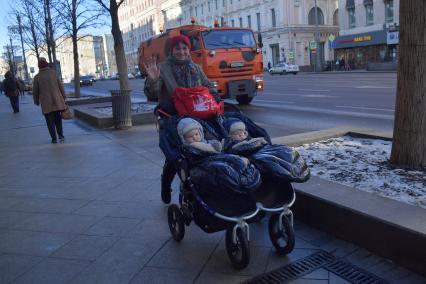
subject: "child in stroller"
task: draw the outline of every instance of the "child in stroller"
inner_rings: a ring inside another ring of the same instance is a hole
[[[204,155],[192,147],[186,147],[177,131],[179,122],[186,118],[171,116],[164,125],[165,130],[160,137],[160,146],[167,159],[174,160],[181,183],[179,195],[179,204],[171,204],[168,209],[168,221],[171,234],[176,241],[181,241],[185,233],[185,227],[193,221],[203,230],[208,233],[226,230],[226,250],[233,266],[238,269],[244,269],[248,264],[250,259],[249,238],[249,223],[255,221],[255,216],[262,211],[271,213],[268,228],[270,238],[272,243],[279,253],[285,255],[293,250],[295,241],[293,226],[293,216],[290,208],[295,200],[295,194],[290,182],[282,183],[261,181],[260,173],[252,163],[245,164],[238,162],[242,158],[231,154],[211,154]],[[247,133],[254,138],[263,138],[267,144],[271,144],[270,139],[266,132],[242,114],[236,113],[227,113],[222,117],[217,117],[208,122],[195,119],[202,127],[205,137],[214,137],[217,141],[228,137],[226,130],[223,126],[225,120],[232,118],[242,120],[247,126]],[[222,187],[227,190],[220,191]]]

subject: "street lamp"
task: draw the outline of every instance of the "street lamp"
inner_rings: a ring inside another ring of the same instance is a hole
[[[321,71],[320,65],[319,44],[319,30],[318,17],[318,13],[317,0],[315,0],[315,39],[317,47],[316,50],[316,58],[315,71],[317,72]]]

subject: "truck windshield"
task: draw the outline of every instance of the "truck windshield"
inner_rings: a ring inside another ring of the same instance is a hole
[[[256,45],[252,31],[248,30],[208,30],[202,32],[202,36],[204,43],[205,48],[209,49],[226,48],[237,48],[248,47],[252,48],[257,46]]]

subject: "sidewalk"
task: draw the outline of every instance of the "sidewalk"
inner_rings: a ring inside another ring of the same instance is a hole
[[[193,224],[186,228],[185,238],[178,244],[171,239],[167,221],[167,208],[160,200],[160,177],[163,158],[157,145],[158,135],[153,125],[134,127],[127,131],[103,131],[93,130],[73,121],[64,121],[64,134],[67,141],[63,144],[50,144],[50,139],[44,119],[39,108],[33,105],[31,95],[21,99],[21,113],[13,114],[6,98],[1,95],[0,100],[0,221],[0,283],[232,283],[238,283],[270,270],[277,268],[321,250],[325,250],[345,259],[393,283],[425,283],[425,279],[370,253],[363,249],[296,222],[296,248],[288,257],[281,257],[276,255],[269,240],[267,229],[267,219],[250,226],[251,263],[242,271],[233,270],[228,260],[224,245],[224,233],[206,234]],[[291,283],[348,283],[336,275],[324,269],[320,269]],[[177,201],[177,189],[172,200]]]

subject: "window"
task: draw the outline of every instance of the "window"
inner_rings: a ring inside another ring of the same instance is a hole
[[[374,23],[373,5],[372,3],[370,4],[365,6],[366,14],[366,25],[373,25]]]
[[[231,20],[231,26],[234,27],[235,25],[235,24],[234,20]]]
[[[243,20],[241,16],[239,19],[239,26],[242,27],[243,27]]]
[[[392,23],[394,20],[394,13],[393,0],[385,0],[385,19],[386,23]]]
[[[195,15],[198,16],[198,6],[196,6],[195,9]]]
[[[340,10],[336,9],[333,15],[333,25],[338,26],[339,24],[339,17],[338,13],[339,11]]]
[[[348,14],[348,22],[349,28],[354,28],[356,26],[355,19],[355,8],[349,8],[348,10],[347,8]]]
[[[276,27],[276,20],[275,9],[271,9],[271,13],[272,27]]]
[[[251,15],[248,15],[247,18],[247,25],[250,29],[252,27],[251,22]]]
[[[205,14],[204,13],[204,4],[201,4],[201,15]]]
[[[211,5],[209,4],[211,4],[209,0],[208,2],[208,10],[210,13],[211,9]]]
[[[226,0],[223,0],[222,2],[222,6],[225,7],[226,5]]]
[[[215,9],[218,9],[218,0],[215,0]]]
[[[261,22],[260,13],[256,13],[257,23],[257,30],[260,31],[261,29]]]
[[[311,9],[308,15],[308,24],[311,25],[316,25],[316,21],[315,17],[316,15],[315,11],[315,7]],[[324,16],[321,9],[317,7],[317,13],[318,21],[318,25],[324,25]]]
[[[221,18],[221,26],[224,26],[225,22],[223,15]]]

